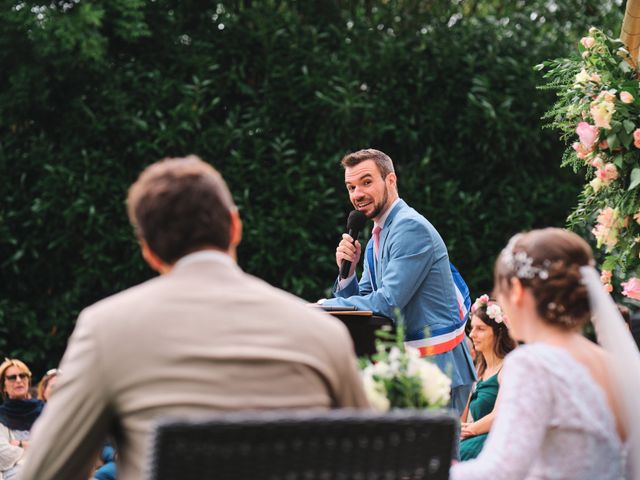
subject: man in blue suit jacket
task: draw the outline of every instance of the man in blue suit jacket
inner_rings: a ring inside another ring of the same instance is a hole
[[[475,370],[464,337],[464,315],[460,315],[447,249],[441,237],[431,223],[399,198],[397,190],[397,179],[391,159],[385,153],[372,149],[365,149],[345,156],[342,161],[345,172],[345,182],[352,205],[374,221],[374,234],[367,245],[362,278],[357,282],[355,270],[362,253],[361,244],[345,233],[336,251],[336,261],[339,268],[343,261],[352,261],[351,268],[347,279],[338,278],[334,290],[335,298],[326,300],[323,305],[351,306],[361,310],[367,310],[397,320],[397,311],[405,322],[406,344],[419,348],[423,355],[431,355],[442,370],[452,376],[452,395],[451,406],[461,414],[464,409],[475,378]]]

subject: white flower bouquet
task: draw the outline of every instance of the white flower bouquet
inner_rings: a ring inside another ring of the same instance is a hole
[[[451,379],[443,373],[437,365],[428,359],[420,357],[419,352],[415,349],[404,345],[404,330],[400,325],[396,331],[395,342],[388,341],[394,337],[386,331],[380,336],[387,339],[378,341],[376,354],[372,360],[364,360],[362,366],[363,381],[368,398],[374,408],[385,411],[391,408],[441,408],[447,405],[450,397]]]

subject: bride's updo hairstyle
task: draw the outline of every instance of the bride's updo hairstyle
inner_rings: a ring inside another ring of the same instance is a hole
[[[507,293],[511,287],[511,279],[515,277],[519,279],[524,287],[530,289],[536,302],[537,313],[545,322],[570,330],[581,326],[590,318],[590,308],[587,288],[583,285],[580,267],[594,264],[591,248],[581,237],[564,229],[554,228],[547,228],[516,235],[511,239],[496,261],[494,276],[494,285],[495,293]]]

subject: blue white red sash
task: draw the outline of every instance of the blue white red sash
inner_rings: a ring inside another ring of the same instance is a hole
[[[428,338],[405,342],[405,345],[418,349],[422,356],[434,355],[450,351],[463,341],[465,334],[465,328],[470,306],[470,299],[468,295],[468,288],[455,266],[450,263],[456,296],[459,321],[453,325],[432,330]]]
[[[405,342],[405,346],[411,347],[417,349],[423,357],[447,352],[451,350],[461,343],[464,338],[465,333],[466,319],[451,326],[432,330],[429,337],[423,339],[408,341]]]
[[[461,321],[467,318],[471,305],[471,300],[468,286],[455,266],[450,261],[450,268],[454,284],[457,302],[459,317]]]
[[[444,353],[453,349],[464,339],[467,316],[469,311],[470,299],[468,297],[468,288],[458,271],[453,264],[450,264],[454,284],[457,303],[457,312],[460,320],[453,325],[446,327],[439,328],[429,332],[430,337],[423,339],[404,342],[406,346],[415,348],[420,352],[421,356],[426,356]],[[374,255],[373,248],[373,242],[370,241],[366,249],[366,254],[369,271],[370,280],[374,291],[377,290]],[[462,289],[467,293],[466,299]]]

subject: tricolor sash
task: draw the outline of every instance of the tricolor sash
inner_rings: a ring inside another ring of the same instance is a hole
[[[406,346],[415,348],[420,352],[421,356],[435,355],[449,351],[456,347],[464,338],[467,317],[470,307],[470,300],[468,288],[462,277],[454,265],[450,263],[450,267],[454,283],[459,321],[451,326],[435,329],[430,332],[430,337],[423,339],[404,342]],[[366,253],[370,279],[373,290],[377,290],[376,271],[373,244],[373,240],[367,244]]]
[[[457,301],[459,317],[461,321],[467,318],[471,305],[471,301],[469,289],[461,275],[455,266],[450,261],[450,267],[454,284]]]
[[[466,319],[451,326],[435,329],[430,332],[431,336],[427,338],[405,342],[405,346],[411,347],[417,349],[422,357],[448,352],[457,346],[464,338],[465,333]]]
[[[422,356],[434,355],[450,351],[463,341],[464,337],[467,318],[470,308],[471,303],[468,288],[462,277],[454,265],[450,262],[450,267],[454,284],[456,296],[459,321],[452,326],[435,329],[430,332],[430,337],[423,339],[405,342],[405,345],[418,349]]]

